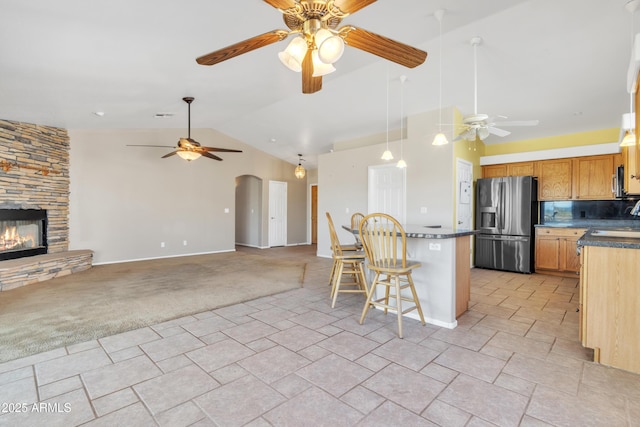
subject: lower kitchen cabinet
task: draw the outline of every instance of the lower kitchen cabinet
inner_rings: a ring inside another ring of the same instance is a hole
[[[592,246],[584,246],[581,251],[582,271],[580,279],[580,339],[583,346],[594,349],[594,361],[600,363],[640,374],[640,321],[638,321],[638,311],[640,307],[640,294],[638,290],[638,277],[640,277],[640,249]]]
[[[535,271],[546,274],[558,275],[568,277],[576,277],[580,271],[580,259],[577,253],[577,241],[586,231],[586,229],[572,228],[540,227],[536,227],[535,256]]]

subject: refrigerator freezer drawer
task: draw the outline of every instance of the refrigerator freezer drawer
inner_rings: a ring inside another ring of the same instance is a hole
[[[496,236],[476,235],[475,262],[476,267],[480,267],[492,269],[525,273],[533,273],[532,244],[532,237],[526,236]]]

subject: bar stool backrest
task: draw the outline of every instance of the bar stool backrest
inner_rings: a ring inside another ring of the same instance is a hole
[[[407,264],[406,259],[406,235],[404,230],[400,223],[390,215],[382,213],[373,213],[364,217],[360,223],[359,234],[362,243],[368,260],[370,265],[378,269],[387,269],[406,268]]]

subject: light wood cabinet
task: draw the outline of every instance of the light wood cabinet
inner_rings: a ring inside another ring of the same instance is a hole
[[[628,154],[623,158],[623,154],[609,154],[605,155],[588,156],[573,158],[511,163],[482,166],[483,178],[510,176],[538,176],[538,197],[539,201],[552,200],[600,200],[615,199],[615,181],[616,169],[623,161],[632,163],[636,157],[632,154]],[[634,181],[629,185],[636,185],[635,192],[629,194],[640,194],[640,179]],[[626,182],[630,181],[628,172]],[[630,166],[625,170],[632,170]]]
[[[581,249],[582,271],[580,283],[580,338],[584,346],[594,349],[594,361],[600,363],[640,374],[640,323],[637,319],[640,306],[640,295],[638,291],[638,277],[640,277],[640,249],[634,249],[592,246],[586,246]]]
[[[624,188],[628,195],[640,195],[640,172],[639,163],[637,158],[640,151],[637,147],[623,147],[622,155],[625,173]]]
[[[576,277],[580,271],[580,261],[577,251],[577,241],[586,231],[586,229],[572,228],[536,227],[535,255],[535,268],[536,272],[567,277]]]
[[[536,166],[536,162],[530,161],[532,162],[523,162],[511,163],[507,164],[507,176],[537,176]]]
[[[615,178],[614,155],[602,155],[577,158],[574,161],[574,169],[575,173],[573,181],[574,185],[574,199],[594,199],[598,200],[615,198]]]
[[[547,160],[538,162],[538,182],[539,200],[568,200],[572,198],[572,159],[559,159],[555,160]]]
[[[529,162],[520,162],[504,164],[482,166],[482,178],[489,178],[511,176],[537,176],[536,171],[536,162],[533,161]]]
[[[482,178],[491,178],[502,177],[507,176],[507,168],[506,164],[500,164],[496,165],[490,165],[482,167]]]

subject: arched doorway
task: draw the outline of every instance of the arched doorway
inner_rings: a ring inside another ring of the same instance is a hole
[[[254,247],[262,247],[262,203],[263,183],[262,179],[252,175],[245,175],[236,177],[235,217],[235,244],[240,245]]]

